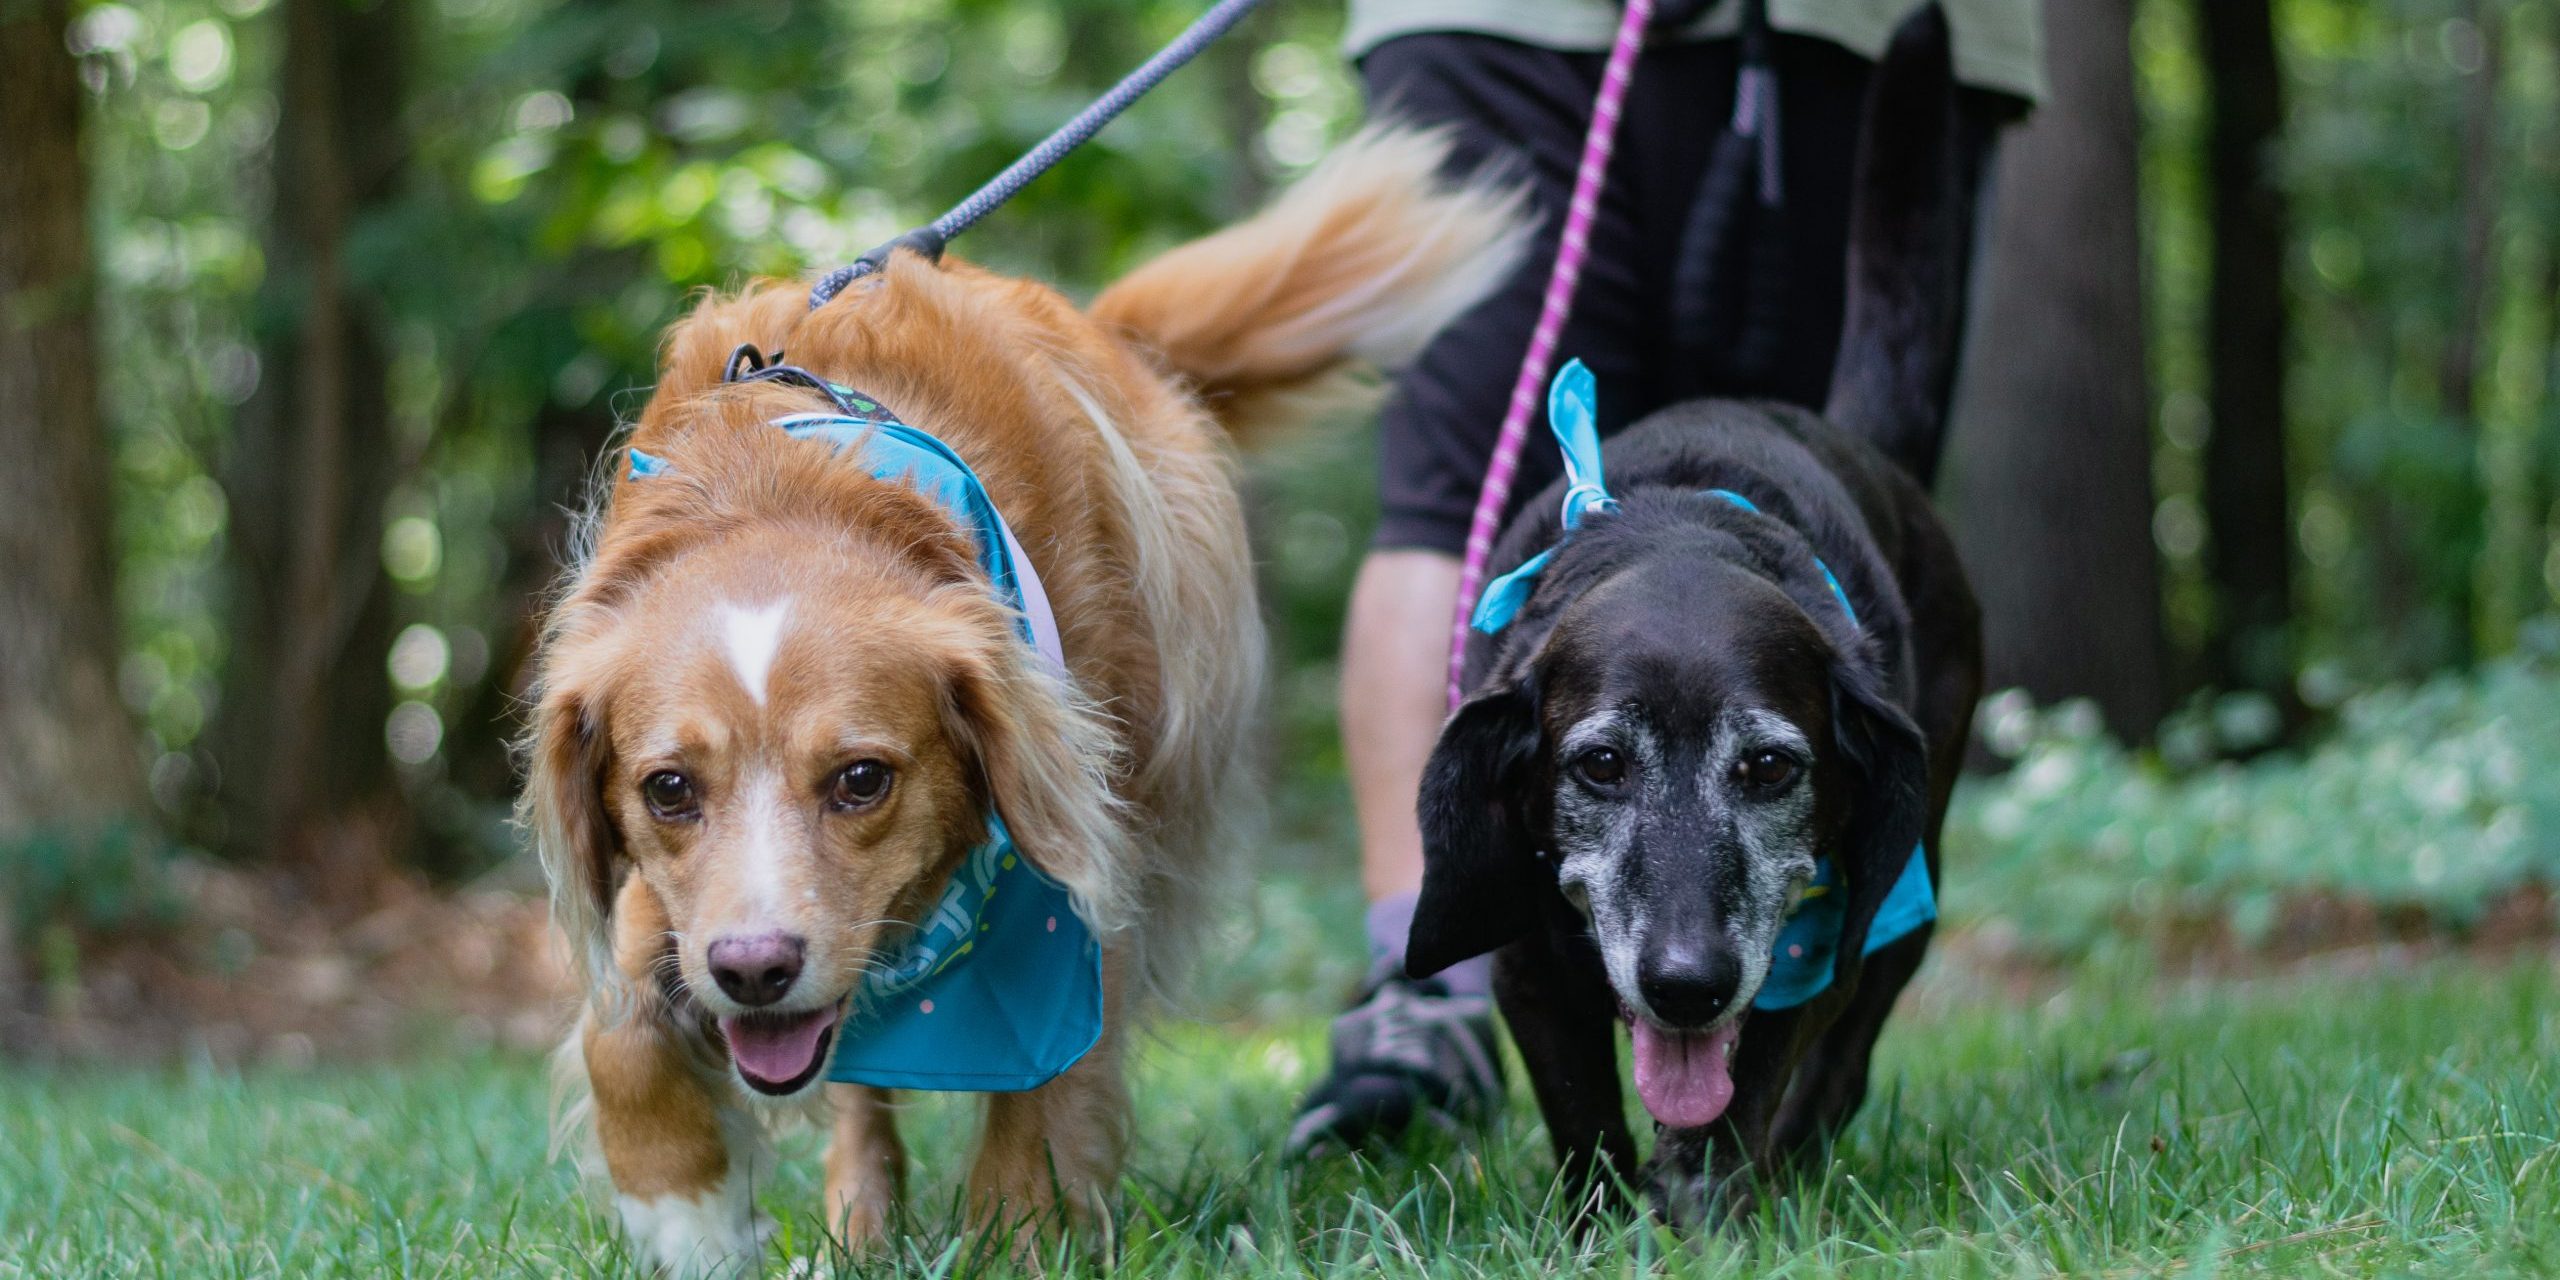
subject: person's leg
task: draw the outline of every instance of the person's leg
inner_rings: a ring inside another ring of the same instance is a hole
[[[1449,1124],[1481,1119],[1496,1109],[1503,1087],[1492,1021],[1489,957],[1477,957],[1421,984],[1403,979],[1402,956],[1423,873],[1423,853],[1415,806],[1421,774],[1445,711],[1447,636],[1461,575],[1459,558],[1433,549],[1371,550],[1354,583],[1343,641],[1339,715],[1358,826],[1363,885],[1369,905],[1364,926],[1372,966],[1359,1001],[1333,1024],[1329,1073],[1304,1100],[1289,1139],[1296,1153],[1392,1140],[1420,1113]]]
[[[1340,712],[1344,749],[1358,822],[1364,891],[1372,903],[1414,895],[1422,885],[1423,855],[1415,808],[1420,776],[1445,712],[1446,639],[1459,587],[1460,560],[1432,549],[1373,550],[1362,564],[1351,595],[1341,659]]]

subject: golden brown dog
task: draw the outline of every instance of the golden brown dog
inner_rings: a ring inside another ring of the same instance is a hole
[[[829,1227],[857,1246],[883,1230],[906,1165],[885,1091],[821,1082],[832,1027],[863,972],[930,906],[996,810],[1029,860],[1066,888],[1104,946],[1106,1027],[1097,1046],[1064,1075],[1030,1092],[990,1095],[969,1191],[981,1219],[1007,1224],[1096,1211],[1118,1174],[1128,1129],[1123,1050],[1135,1010],[1177,976],[1213,861],[1251,806],[1247,742],[1260,697],[1264,643],[1226,437],[1299,416],[1359,361],[1401,360],[1502,276],[1521,240],[1516,202],[1491,188],[1437,186],[1442,144],[1422,134],[1371,134],[1355,140],[1258,218],[1161,256],[1080,310],[1045,286],[904,254],[813,313],[800,286],[773,282],[702,304],[667,337],[661,379],[630,443],[669,464],[669,475],[616,483],[543,635],[524,807],[590,995],[563,1061],[583,1071],[595,1137],[635,1248],[666,1268],[700,1272],[751,1260],[763,1233],[753,1204],[767,1103],[814,1102],[832,1114],[823,1211]],[[778,416],[828,408],[814,389],[722,379],[731,351],[746,342],[869,394],[951,446],[976,472],[1048,588],[1070,672],[1061,680],[1024,641],[975,560],[969,533],[934,501],[770,425]]]

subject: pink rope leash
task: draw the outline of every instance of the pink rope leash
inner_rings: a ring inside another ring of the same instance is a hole
[[[1625,0],[1623,15],[1607,60],[1577,171],[1573,194],[1538,318],[1513,390],[1471,520],[1450,644],[1447,695],[1452,709],[1461,701],[1464,653],[1471,621],[1501,517],[1511,490],[1531,419],[1551,373],[1555,349],[1575,295],[1634,65],[1654,8],[1654,0]]]

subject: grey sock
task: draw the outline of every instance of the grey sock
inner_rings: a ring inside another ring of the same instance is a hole
[[[1393,895],[1370,903],[1365,916],[1365,930],[1373,959],[1390,960],[1400,971],[1419,894],[1411,892]],[[1472,957],[1435,975],[1454,995],[1490,996],[1491,956]]]

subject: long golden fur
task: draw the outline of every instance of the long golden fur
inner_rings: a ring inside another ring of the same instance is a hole
[[[749,930],[805,941],[805,965],[776,1007],[815,1019],[935,897],[993,808],[1105,942],[1107,1026],[1101,1043],[1069,1073],[1030,1093],[992,1096],[970,1187],[978,1213],[1004,1221],[1095,1211],[1116,1177],[1128,1130],[1122,1055],[1135,1011],[1175,980],[1206,914],[1202,897],[1252,805],[1248,745],[1262,687],[1264,642],[1226,437],[1300,417],[1360,362],[1399,362],[1506,273],[1522,237],[1513,196],[1434,182],[1446,148],[1428,134],[1372,133],[1357,139],[1257,218],[1162,256],[1079,310],[1046,286],[904,255],[814,313],[798,284],[768,283],[703,303],[667,336],[660,383],[630,443],[668,462],[666,475],[615,484],[544,631],[522,809],[551,882],[554,910],[591,994],[564,1061],[584,1083],[597,1144],[636,1247],[672,1270],[714,1270],[753,1256],[761,1120],[716,1019],[755,1016],[712,977],[707,948]],[[1022,642],[976,566],[968,536],[932,501],[770,426],[779,415],[826,408],[815,392],[773,383],[724,384],[723,363],[744,342],[874,396],[969,460],[1045,582],[1070,668],[1060,679]],[[881,1230],[906,1167],[884,1093],[803,1081],[782,1100],[832,1113],[825,1216],[852,1243]],[[850,760],[892,777],[876,798],[844,790]]]

